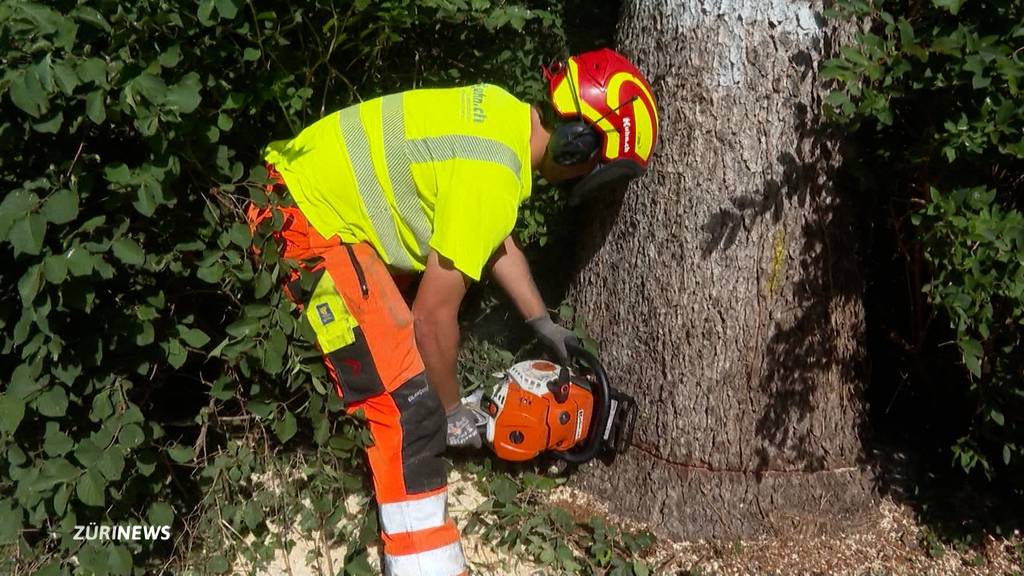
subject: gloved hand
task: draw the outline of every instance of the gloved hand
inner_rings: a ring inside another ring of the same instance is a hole
[[[480,448],[483,442],[477,427],[478,422],[472,411],[461,403],[455,409],[446,414],[447,424],[446,443],[448,447],[459,448]]]
[[[578,345],[578,340],[573,332],[553,322],[547,314],[540,316],[527,320],[527,324],[535,331],[538,339],[554,352],[557,357],[559,363],[563,366],[569,366],[569,358],[565,343],[569,342]]]

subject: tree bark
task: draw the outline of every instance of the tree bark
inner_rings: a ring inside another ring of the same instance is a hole
[[[820,130],[820,82],[816,68],[827,52],[831,33],[818,13],[820,5],[797,0],[643,0],[627,3],[618,32],[620,48],[650,78],[662,122],[657,151],[646,176],[617,198],[587,207],[584,264],[569,293],[590,334],[601,344],[602,358],[617,386],[636,396],[639,414],[632,450],[609,466],[592,465],[580,476],[583,487],[607,498],[614,512],[638,518],[675,537],[744,537],[799,530],[835,531],[854,519],[872,497],[870,474],[863,460],[864,409],[861,391],[866,381],[863,286],[851,200],[833,185],[837,143]]]

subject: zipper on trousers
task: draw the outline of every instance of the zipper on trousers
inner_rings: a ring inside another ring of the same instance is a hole
[[[363,269],[358,261],[351,245],[345,243],[345,246],[351,261],[359,283],[363,298],[367,300],[369,293],[368,287]]]

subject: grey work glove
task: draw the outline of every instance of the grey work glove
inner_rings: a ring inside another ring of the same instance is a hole
[[[447,424],[446,443],[448,447],[459,448],[481,448],[482,440],[477,427],[477,419],[471,410],[464,405],[460,403],[458,407],[446,414]]]
[[[527,320],[527,324],[534,330],[539,340],[555,353],[559,363],[563,366],[568,366],[570,361],[566,346],[567,342],[578,345],[578,340],[573,332],[553,322],[547,314]]]

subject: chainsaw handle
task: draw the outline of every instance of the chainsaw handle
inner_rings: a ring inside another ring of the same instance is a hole
[[[601,364],[595,356],[578,344],[571,342],[566,342],[566,348],[570,358],[577,358],[592,371],[596,380],[592,389],[594,404],[594,409],[586,441],[580,449],[566,452],[555,452],[556,456],[569,463],[582,463],[593,459],[600,450],[603,436],[611,406],[611,392],[607,374]]]

